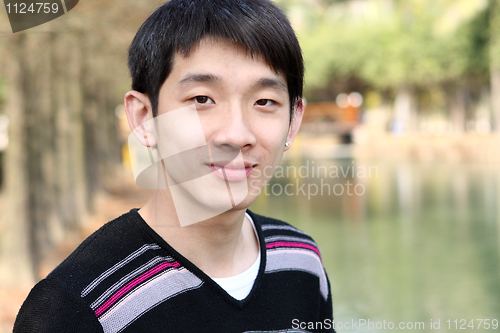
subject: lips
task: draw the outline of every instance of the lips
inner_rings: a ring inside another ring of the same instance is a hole
[[[226,165],[216,165],[212,164],[211,166],[213,173],[223,180],[228,181],[240,181],[246,179],[251,173],[255,167],[255,165],[238,163],[238,165],[234,165],[234,163],[230,163]]]

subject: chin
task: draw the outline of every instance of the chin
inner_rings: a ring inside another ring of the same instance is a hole
[[[230,183],[229,190],[225,182],[217,178],[212,174],[203,177],[204,179],[199,178],[193,181],[169,187],[177,215],[182,226],[200,222],[234,209],[237,207],[247,207],[249,201],[247,197],[249,196],[247,182],[245,181]]]
[[[236,205],[231,209],[228,211],[235,211],[246,210],[256,199],[257,198],[252,196],[251,198],[247,198],[243,201],[240,203]]]

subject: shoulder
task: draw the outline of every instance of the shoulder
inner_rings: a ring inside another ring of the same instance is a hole
[[[281,220],[257,214],[247,209],[247,213],[251,216],[255,223],[262,227],[263,230],[286,230],[305,235],[308,235],[302,231],[288,223]]]
[[[62,286],[79,295],[85,287],[89,285],[94,279],[115,264],[122,261],[133,253],[143,248],[143,252],[149,250],[148,246],[152,248],[159,248],[142,230],[140,217],[136,210],[133,210],[107,223],[87,238],[60,264],[47,276],[47,279],[56,281]]]
[[[267,248],[271,248],[281,246],[300,246],[312,250],[320,257],[321,257],[318,247],[313,238],[303,231],[293,226],[286,222],[276,219],[263,216],[249,211],[248,213],[253,219],[256,225],[262,232]]]
[[[321,295],[326,300],[329,293],[329,283],[323,266],[320,252],[316,243],[309,235],[286,222],[249,212],[257,227],[261,233],[260,239],[264,241],[264,245],[261,248],[265,247],[266,259],[265,273],[294,272],[300,272],[308,274],[317,278]]]
[[[19,313],[16,322],[19,332],[33,332],[24,327],[30,327],[38,323],[52,328],[47,330],[32,329],[36,332],[59,332],[57,324],[63,327],[66,319],[77,322],[84,320],[98,323],[89,298],[85,296],[91,291],[95,289],[100,282],[115,272],[123,271],[122,267],[130,263],[131,269],[150,259],[160,248],[144,229],[143,222],[136,209],[131,211],[105,224],[86,239],[60,264],[44,279],[39,282],[30,292]],[[105,288],[117,281],[112,281],[99,287]],[[91,330],[87,332],[95,332]]]
[[[54,279],[46,278],[38,283],[31,291],[21,308],[18,314],[14,325],[13,332],[25,333],[29,332],[44,333],[72,332],[76,333],[81,332],[102,332],[102,328],[92,311],[75,295],[61,285]]]

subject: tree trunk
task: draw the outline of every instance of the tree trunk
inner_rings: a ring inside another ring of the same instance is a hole
[[[461,84],[452,88],[448,92],[448,103],[450,111],[450,118],[454,132],[458,134],[462,134],[465,130],[466,117],[467,107],[467,89],[465,85]]]
[[[0,244],[1,249],[0,253],[2,266],[1,283],[5,286],[31,286],[35,279],[35,271],[30,244],[31,240],[31,227],[29,215],[27,210],[28,204],[28,173],[25,167],[27,162],[27,138],[25,134],[26,118],[25,106],[26,97],[24,84],[26,79],[26,75],[23,61],[25,56],[24,49],[26,42],[26,35],[18,33],[6,54],[6,78],[9,83],[5,109],[9,118],[9,144],[5,154],[5,168],[3,204],[3,229],[0,235],[1,239]]]
[[[490,6],[490,65],[491,87],[491,99],[492,121],[493,131],[500,132],[500,0],[490,0],[489,4]]]
[[[418,122],[416,110],[416,105],[414,93],[414,90],[406,86],[397,88],[394,104],[394,120],[392,130],[393,134],[401,134],[415,132],[418,126]]]
[[[500,132],[500,68],[491,68],[490,72],[491,78],[491,99],[492,121],[492,129],[496,132]]]
[[[41,278],[40,265],[44,257],[54,246],[59,239],[54,239],[54,230],[51,225],[57,218],[54,214],[54,195],[55,179],[54,175],[58,170],[54,170],[54,135],[58,134],[54,132],[53,119],[53,106],[50,97],[58,87],[52,86],[53,80],[50,57],[50,51],[52,47],[51,34],[31,34],[27,36],[29,42],[23,50],[26,54],[26,59],[24,66],[29,78],[26,82],[26,114],[27,158],[25,167],[28,171],[29,201],[27,209],[29,213],[32,229],[31,244],[33,262],[37,273]]]
[[[85,102],[85,109],[83,113],[82,120],[84,132],[85,175],[87,180],[86,207],[89,211],[93,211],[93,200],[95,193],[100,189],[99,160],[99,154],[97,142],[98,108],[97,83],[95,79],[95,73],[93,64],[93,60],[91,56],[93,50],[92,46],[92,42],[87,35],[80,45],[80,49],[83,61],[82,66],[81,81],[83,98]]]
[[[66,59],[67,67],[66,71],[67,75],[66,79],[68,83],[69,87],[66,99],[72,111],[70,117],[69,132],[71,144],[71,148],[68,152],[69,158],[69,163],[68,167],[71,173],[71,185],[70,190],[72,193],[74,202],[73,205],[72,218],[75,222],[75,226],[81,224],[83,214],[87,211],[85,203],[87,191],[85,169],[84,140],[84,132],[82,118],[85,111],[82,94],[81,77],[83,59],[78,46],[82,35],[81,33],[76,33],[71,36],[70,44],[67,48]]]

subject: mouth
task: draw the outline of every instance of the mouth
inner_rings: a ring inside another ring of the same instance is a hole
[[[222,165],[212,164],[210,166],[214,174],[220,178],[226,181],[240,181],[245,179],[251,174],[253,170],[256,166],[255,164],[247,163],[245,161],[244,165],[240,163],[237,165],[233,165],[230,163],[226,165]]]

